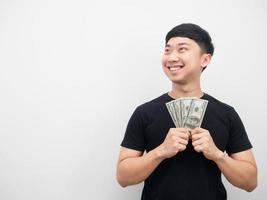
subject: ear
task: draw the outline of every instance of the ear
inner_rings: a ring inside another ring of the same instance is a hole
[[[201,64],[202,69],[206,68],[209,63],[210,63],[212,56],[211,54],[205,53],[202,55]]]

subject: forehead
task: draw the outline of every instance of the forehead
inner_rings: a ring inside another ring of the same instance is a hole
[[[193,40],[189,38],[185,37],[173,37],[167,42],[166,46],[175,46],[179,45],[178,46],[182,45],[197,46],[199,45]]]

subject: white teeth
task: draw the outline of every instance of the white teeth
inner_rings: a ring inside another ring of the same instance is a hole
[[[174,66],[176,67],[172,66],[168,66],[168,67],[170,70],[171,71],[175,71],[182,68],[182,66]]]
[[[170,71],[176,71],[178,68],[179,67],[170,67]]]

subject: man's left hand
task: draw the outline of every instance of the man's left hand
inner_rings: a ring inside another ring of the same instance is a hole
[[[192,143],[192,145],[197,152],[202,152],[207,159],[215,161],[215,160],[220,158],[223,154],[223,152],[217,148],[208,130],[201,128],[196,128],[191,131]]]

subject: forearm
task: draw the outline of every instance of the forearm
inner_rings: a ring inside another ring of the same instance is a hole
[[[119,182],[121,186],[125,187],[126,186],[137,184],[145,180],[155,169],[160,163],[163,159],[161,155],[161,152],[159,148],[155,148],[155,149],[142,156],[139,157],[127,158],[123,160],[118,164],[117,175],[118,182]]]
[[[249,192],[255,189],[257,185],[257,168],[252,163],[245,161],[241,160],[237,160],[225,155],[221,154],[222,155],[216,160],[215,161],[221,171],[229,182],[235,186],[245,190]]]

